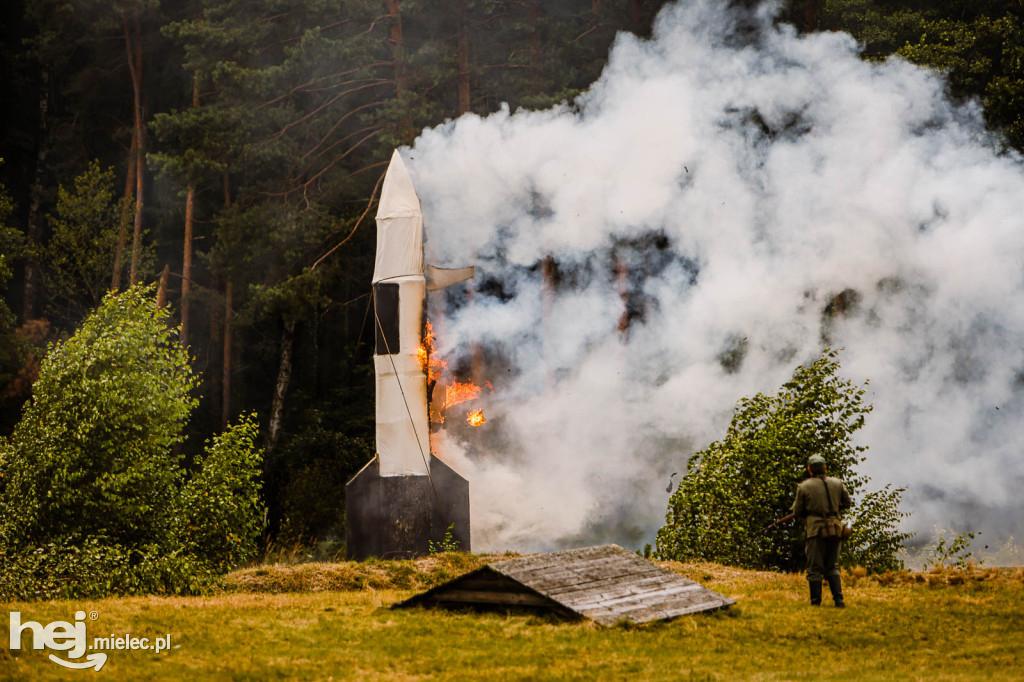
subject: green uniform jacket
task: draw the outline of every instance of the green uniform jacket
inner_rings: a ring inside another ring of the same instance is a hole
[[[828,492],[831,502],[831,508],[833,515],[851,506],[851,499],[842,481],[833,477],[813,476],[799,484],[792,511],[798,518],[805,518],[805,528],[807,538],[818,536],[824,524],[824,518],[829,510],[829,503],[826,497],[826,485],[821,484],[823,479],[827,485]]]

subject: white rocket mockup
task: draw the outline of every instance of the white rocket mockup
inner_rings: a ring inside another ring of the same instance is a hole
[[[374,361],[376,380],[376,446],[381,476],[406,475],[427,475],[430,450],[427,398],[427,377],[420,358],[423,331],[426,284],[423,250],[423,219],[419,200],[406,167],[399,154],[395,150],[384,180],[377,216],[377,243],[374,272],[372,277],[376,336]]]
[[[470,525],[468,482],[430,451],[426,368],[421,360],[426,293],[472,277],[474,268],[444,269],[425,266],[423,252],[423,219],[419,200],[407,169],[397,151],[393,155],[384,180],[377,216],[377,244],[372,282],[374,302],[376,403],[376,456],[346,484],[347,554],[350,558],[421,556],[427,554],[431,542],[439,542],[449,529],[464,550],[470,550]]]
[[[422,362],[425,292],[440,289],[472,277],[475,268],[445,269],[425,265],[423,251],[424,226],[420,203],[406,166],[396,150],[393,154],[384,181],[377,216],[377,246],[372,280],[375,318],[376,432],[377,454],[380,459],[380,475],[427,475],[429,470],[429,425],[426,369]]]

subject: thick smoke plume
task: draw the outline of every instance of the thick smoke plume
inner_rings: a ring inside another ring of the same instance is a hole
[[[881,65],[862,62],[854,39],[840,32],[797,35],[791,27],[774,25],[769,10],[738,18],[710,0],[695,0],[666,8],[650,41],[621,34],[600,80],[578,102],[548,111],[469,116],[424,133],[406,154],[423,202],[428,233],[427,260],[439,266],[477,265],[474,291],[433,295],[439,350],[468,373],[475,352],[496,392],[482,401],[489,422],[479,429],[450,428],[438,447],[472,482],[474,549],[538,549],[609,540],[635,547],[651,539],[664,518],[670,474],[684,471],[687,456],[723,435],[738,397],[777,390],[797,364],[813,360],[825,344],[842,348],[843,375],[858,383],[868,380],[874,410],[858,440],[870,448],[864,468],[873,485],[907,485],[908,529],[957,528],[1006,535],[1024,515],[1024,416],[1024,171],[1019,157],[1002,153],[985,133],[978,105],[955,106],[946,99],[941,77],[894,58]]]

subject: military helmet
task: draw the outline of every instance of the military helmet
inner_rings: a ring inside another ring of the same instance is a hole
[[[825,465],[826,461],[822,455],[818,454],[813,454],[808,458],[807,463],[807,467],[812,467],[815,465]]]

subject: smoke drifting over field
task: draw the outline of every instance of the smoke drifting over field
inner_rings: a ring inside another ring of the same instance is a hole
[[[789,27],[773,27],[769,11],[739,21],[709,0],[693,0],[665,10],[650,41],[620,35],[603,76],[575,105],[544,112],[468,116],[423,134],[405,154],[422,198],[428,233],[427,260],[439,266],[477,265],[476,292],[467,304],[451,294],[434,298],[439,352],[468,366],[472,342],[484,351],[486,375],[497,389],[484,405],[489,422],[479,430],[450,430],[440,450],[471,480],[475,548],[539,549],[607,539],[633,547],[650,540],[663,521],[670,473],[684,471],[687,456],[723,435],[738,397],[778,389],[798,363],[814,360],[824,343],[842,348],[843,375],[858,383],[870,379],[869,400],[876,406],[858,440],[870,448],[864,470],[878,487],[887,482],[910,486],[903,499],[910,530],[959,527],[1005,535],[1024,514],[1024,415],[1024,173],[1019,158],[997,154],[976,106],[955,107],[946,100],[939,77],[898,60],[875,66],[859,60],[853,38],[836,32],[799,36]]]

